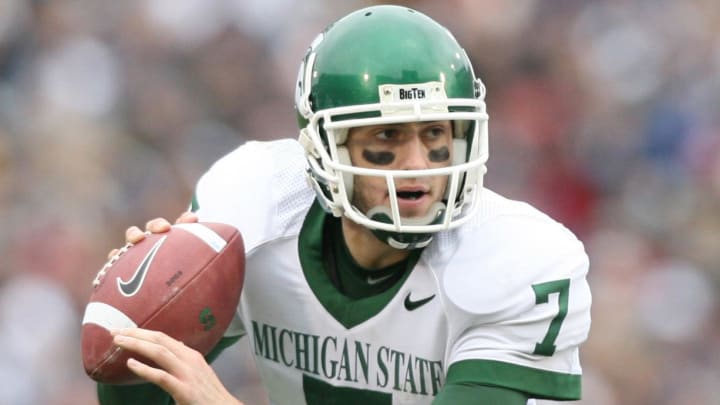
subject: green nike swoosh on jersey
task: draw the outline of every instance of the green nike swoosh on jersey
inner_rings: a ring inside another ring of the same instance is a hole
[[[409,292],[406,297],[404,301],[404,305],[405,307],[408,311],[412,311],[424,305],[432,300],[435,296],[435,294],[432,295],[428,297],[418,300],[415,301],[411,300],[411,292]]]

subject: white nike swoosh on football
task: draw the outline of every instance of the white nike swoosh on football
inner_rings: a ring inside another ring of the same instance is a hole
[[[161,246],[167,238],[167,235],[164,235],[155,243],[128,281],[124,281],[120,277],[116,277],[117,287],[122,295],[128,297],[135,295],[141,288],[149,268]]]

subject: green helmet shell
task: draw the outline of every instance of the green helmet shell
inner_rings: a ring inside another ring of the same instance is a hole
[[[443,82],[448,98],[476,98],[478,90],[470,61],[465,52],[448,30],[422,13],[401,6],[376,6],[354,12],[328,27],[317,40],[317,44],[309,49],[308,55],[314,52],[309,97],[309,107],[313,112],[330,108],[354,105],[379,103],[378,86],[385,84],[407,84],[433,82]],[[307,112],[299,111],[299,124],[301,128],[307,125]]]

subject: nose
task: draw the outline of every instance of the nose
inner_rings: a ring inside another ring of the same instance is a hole
[[[400,170],[410,170],[425,169],[429,167],[428,152],[427,146],[422,142],[420,134],[416,132],[409,136],[408,136],[399,155],[401,156],[400,163]]]

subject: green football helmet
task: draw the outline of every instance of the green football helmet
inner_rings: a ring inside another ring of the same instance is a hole
[[[420,12],[401,6],[375,6],[353,12],[325,29],[311,44],[301,64],[298,75],[295,104],[300,130],[299,140],[306,152],[309,178],[323,207],[335,216],[344,216],[370,229],[382,240],[396,248],[409,249],[427,246],[434,233],[455,227],[468,220],[477,207],[488,156],[487,123],[488,118],[484,101],[485,89],[481,81],[475,77],[468,55],[447,29]],[[350,128],[369,125],[451,120],[453,129],[452,164],[446,167],[421,170],[381,170],[354,166],[344,145]],[[394,182],[401,178],[418,178],[427,176],[447,176],[445,199],[437,204],[423,217],[401,218]],[[353,203],[354,176],[374,176],[386,179],[391,206],[379,206],[362,213]]]

